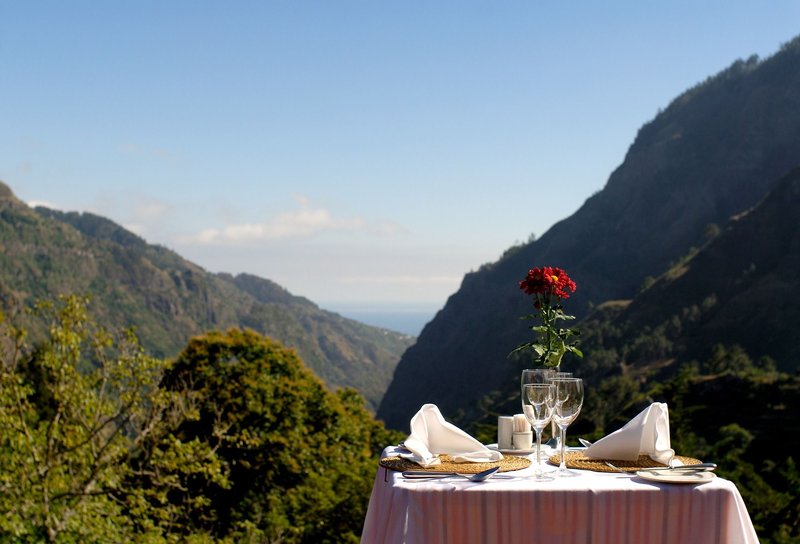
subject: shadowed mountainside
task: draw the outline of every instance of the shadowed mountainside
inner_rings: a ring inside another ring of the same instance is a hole
[[[800,274],[800,167],[782,179],[764,200],[751,210],[737,216],[708,244],[660,277],[655,283],[635,298],[616,320],[653,328],[668,320],[681,309],[706,301],[702,313],[691,327],[676,331],[677,351],[684,353],[683,358],[705,359],[710,356],[712,344],[739,345],[753,358],[771,356],[781,370],[792,373],[799,367],[796,354],[800,333]]]
[[[477,401],[488,391],[500,389],[509,372],[509,364],[521,369],[526,363],[506,360],[510,349],[528,338],[528,331],[518,318],[532,310],[516,285],[530,267],[547,265],[564,267],[578,284],[578,291],[568,302],[568,311],[582,317],[590,307],[608,300],[632,298],[649,277],[657,277],[691,250],[704,244],[710,224],[725,224],[729,218],[757,204],[771,188],[773,183],[800,163],[800,38],[796,38],[768,60],[737,61],[724,71],[682,94],[652,121],[642,127],[621,165],[612,173],[604,189],[587,200],[575,214],[551,227],[538,241],[508,250],[500,260],[465,276],[462,285],[404,355],[376,415],[392,428],[405,429],[412,414],[425,402],[436,402],[447,416],[468,418],[477,409]]]

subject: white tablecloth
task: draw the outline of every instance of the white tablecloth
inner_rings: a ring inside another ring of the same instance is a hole
[[[424,481],[404,480],[400,473],[378,467],[362,535],[362,544],[508,543],[641,544],[756,544],[758,539],[740,493],[733,483],[720,477],[703,484],[666,484],[647,481],[632,475],[581,471],[578,477],[560,478],[547,482],[534,482],[526,478],[532,474],[532,468],[501,474],[512,478],[494,478],[482,483],[473,483],[457,478]],[[383,456],[394,455],[394,448],[386,448]]]

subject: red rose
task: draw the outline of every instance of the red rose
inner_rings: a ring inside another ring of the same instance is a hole
[[[536,354],[536,360],[540,365],[557,367],[565,353],[569,352],[582,359],[583,355],[574,338],[579,335],[579,331],[558,326],[560,321],[574,319],[574,317],[564,313],[560,300],[567,299],[576,289],[576,284],[563,269],[555,267],[531,268],[525,277],[519,283],[519,287],[528,295],[534,295],[534,307],[537,311],[537,315],[528,315],[524,319],[538,319],[542,324],[529,327],[537,336],[537,341],[521,343],[511,354],[532,349]]]
[[[569,298],[570,294],[568,290],[574,293],[576,289],[576,284],[568,275],[564,270],[556,267],[531,268],[524,279],[519,282],[520,289],[524,290],[527,295],[540,294],[553,295],[559,298],[565,299]]]

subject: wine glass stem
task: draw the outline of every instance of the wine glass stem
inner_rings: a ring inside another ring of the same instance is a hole
[[[542,430],[541,428],[536,428],[536,448],[535,457],[536,461],[535,470],[535,475],[539,477],[542,473],[542,465],[540,455],[541,436]]]
[[[565,443],[565,439],[566,427],[559,425],[561,447],[560,452],[560,459],[559,470],[561,471],[566,470],[565,455],[566,446]]]

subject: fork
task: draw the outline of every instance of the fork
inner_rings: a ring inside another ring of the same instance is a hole
[[[407,479],[439,479],[449,477],[457,476],[465,478],[473,482],[483,482],[489,478],[498,471],[500,467],[496,466],[476,474],[451,473],[443,472],[439,473],[432,471],[403,471],[402,476]]]
[[[610,462],[605,460],[605,464],[613,469],[618,472],[628,474],[636,474],[638,470],[624,470],[616,466]]]
[[[702,463],[691,465],[672,466],[670,467],[654,467],[638,468],[634,470],[624,470],[614,465],[609,461],[605,461],[605,464],[610,467],[619,472],[630,474],[635,474],[640,471],[644,471],[658,473],[670,473],[670,472],[682,474],[703,472],[706,471],[713,471],[717,465],[713,463]]]

